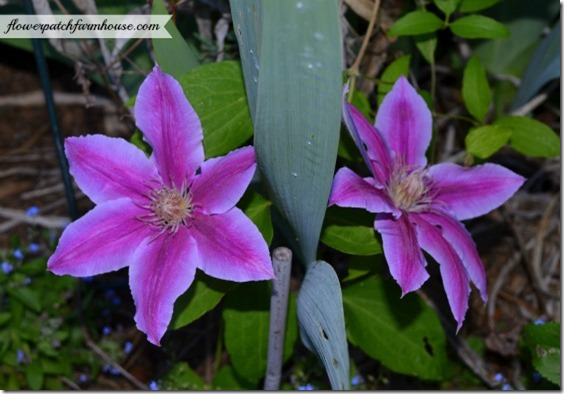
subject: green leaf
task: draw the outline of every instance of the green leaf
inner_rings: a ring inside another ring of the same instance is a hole
[[[521,80],[517,94],[514,101],[511,106],[510,111],[514,110],[526,104],[529,99],[545,84],[551,80],[560,77],[561,59],[560,61],[561,51],[561,45],[560,41],[561,35],[561,23],[559,19],[557,23],[551,31],[542,41],[529,62]]]
[[[370,274],[374,274],[379,266],[383,259],[383,255],[381,254],[377,256],[352,256],[349,261],[348,271],[346,277],[343,278],[343,282],[351,281],[362,277]]]
[[[238,204],[238,206],[242,209],[246,216],[250,218],[257,227],[265,239],[268,245],[271,244],[273,236],[273,229],[270,210],[271,202],[258,193],[248,190],[244,195]]]
[[[298,319],[302,341],[306,347],[320,358],[326,370],[333,390],[349,390],[349,359],[343,311],[343,302],[339,280],[333,268],[327,263],[323,261],[317,261],[310,264],[300,290],[298,301]]]
[[[44,380],[44,374],[43,369],[41,364],[37,359],[26,366],[25,369],[26,379],[29,385],[32,390],[39,390],[42,388]]]
[[[469,113],[480,122],[482,122],[487,114],[492,98],[492,94],[486,76],[485,70],[476,56],[473,56],[468,62],[464,71],[462,86],[462,92],[465,105]]]
[[[348,208],[330,207],[327,211],[321,235],[321,240],[324,244],[344,253],[355,255],[373,255],[382,253],[382,248],[376,236],[373,225],[374,221],[374,214],[369,213],[365,210]]]
[[[267,0],[262,5],[262,26],[258,30],[261,34],[260,61],[254,142],[258,165],[267,183],[274,204],[294,231],[297,252],[307,265],[315,259],[323,219],[331,187],[337,153],[341,116],[342,74],[342,51],[336,51],[341,42],[339,7],[337,0],[287,0],[283,1]],[[239,46],[249,47],[243,42]]]
[[[169,328],[172,329],[177,329],[185,326],[196,320],[216,306],[227,292],[236,286],[235,282],[224,281],[210,277],[198,270],[194,281],[188,290],[183,295],[179,297],[175,303],[173,316]]]
[[[449,363],[446,352],[446,340],[444,332],[436,313],[415,294],[409,294],[400,299],[401,292],[397,284],[383,280],[375,275],[343,288],[343,298],[348,336],[352,343],[359,347],[370,356],[380,361],[392,371],[430,380],[440,380],[446,378],[449,367]]]
[[[405,14],[402,18],[398,19],[388,32],[388,36],[394,36],[415,35],[435,32],[444,26],[444,22],[433,13],[419,10]]]
[[[510,37],[503,40],[485,40],[472,43],[474,52],[481,60],[485,68],[492,73],[510,74],[521,78],[527,63],[540,44],[543,30],[560,16],[560,3],[555,1],[544,1],[540,7],[537,1],[525,0],[501,1],[494,7],[487,11],[487,15],[503,24],[510,32]]]
[[[34,291],[29,288],[25,287],[16,287],[12,288],[7,288],[6,291],[13,297],[18,300],[26,307],[30,309],[35,312],[40,312],[41,308],[38,296]]]
[[[269,283],[265,281],[243,283],[228,294],[225,300],[223,315],[225,326],[225,344],[230,356],[233,365],[238,374],[248,381],[255,383],[265,375],[266,368],[268,341],[269,313],[269,302],[270,298]]]
[[[466,137],[466,148],[468,152],[481,159],[486,159],[501,148],[509,139],[512,133],[511,129],[507,127],[498,125],[489,125],[472,129]]]
[[[10,312],[0,312],[0,327],[4,325],[10,321],[12,317]]]
[[[456,10],[461,0],[433,0],[434,4],[446,15],[447,19],[449,18],[452,13]]]
[[[480,15],[470,15],[458,19],[450,25],[451,31],[456,35],[463,38],[473,39],[480,38],[504,38],[509,37],[510,34],[508,29],[502,24],[491,18]]]
[[[460,5],[458,11],[461,12],[466,13],[479,11],[490,7],[500,2],[502,0],[461,0]]]
[[[558,157],[560,154],[560,137],[549,127],[545,124],[532,118],[516,116],[506,116],[496,120],[493,124],[507,127],[512,129],[512,134],[509,140],[509,145],[516,150],[526,155],[537,157]]]
[[[161,382],[161,390],[204,390],[207,388],[203,379],[193,370],[190,367],[187,362],[178,362],[173,367],[164,377]]]
[[[237,373],[232,366],[228,365],[221,368],[215,375],[213,379],[212,386],[213,390],[257,390],[257,385],[247,381],[238,374]]]
[[[165,26],[166,30],[171,34],[172,38],[156,38],[152,39],[153,48],[157,62],[164,72],[170,74],[176,79],[185,73],[199,65],[197,51],[187,43],[178,30],[171,19]],[[153,1],[152,15],[169,15],[162,0]]]
[[[437,45],[437,38],[435,33],[430,33],[414,36],[415,43],[418,49],[427,62],[431,64],[435,63],[434,55]]]
[[[388,65],[382,74],[378,86],[378,96],[377,94],[378,105],[381,104],[385,96],[392,88],[394,84],[401,75],[408,76],[410,63],[411,55],[405,55],[395,60],[389,65]]]
[[[245,89],[240,63],[232,61],[207,64],[196,68],[180,77],[179,81],[188,99],[201,120],[204,134],[204,150],[207,158],[223,155],[240,146],[252,136],[253,129],[245,93]]]
[[[136,129],[129,141],[132,144],[141,150],[148,156],[152,153],[152,149],[150,145],[146,142],[143,139],[143,135],[139,129]]]
[[[561,374],[560,371],[561,367],[560,346],[560,323],[548,323],[541,325],[535,325],[531,324],[524,327],[523,334],[523,338],[531,354],[534,366],[542,375],[553,383],[560,385]]]

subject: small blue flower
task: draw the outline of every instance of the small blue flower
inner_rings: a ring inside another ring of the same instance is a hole
[[[357,375],[351,379],[351,383],[353,386],[357,386],[362,383],[363,383],[363,378],[361,376]]]
[[[82,280],[86,283],[91,283],[93,280],[94,279],[93,276],[86,276],[88,277],[83,277]]]
[[[109,373],[112,367],[110,364],[104,364],[102,368],[102,372],[105,373]]]
[[[307,384],[303,386],[299,386],[298,389],[298,390],[302,391],[315,390],[315,387],[309,383],[307,383]]]
[[[26,277],[26,279],[25,277],[22,283],[24,285],[29,285],[31,283],[31,279],[30,277]]]
[[[116,296],[112,298],[112,303],[117,306],[121,304],[121,300],[120,297]]]
[[[79,383],[86,383],[88,380],[88,376],[86,374],[82,373],[79,377]]]
[[[109,335],[111,332],[111,328],[108,326],[104,326],[102,331],[103,335]]]
[[[13,255],[16,259],[21,260],[24,258],[23,254],[20,249],[16,249],[13,251]]]
[[[22,349],[17,349],[17,360],[18,364],[25,362],[25,354]]]
[[[537,318],[539,319],[534,320],[533,324],[536,325],[543,325],[547,322],[543,319],[541,318]]]
[[[109,373],[114,376],[119,376],[121,374],[119,370],[116,368],[112,366],[109,370]]]
[[[36,253],[38,252],[40,248],[39,244],[35,243],[30,243],[28,246],[28,251],[32,253]]]
[[[30,206],[26,211],[26,215],[29,216],[37,216],[39,213],[39,208],[35,206]]]
[[[113,289],[109,289],[105,291],[105,295],[108,297],[113,297],[115,294],[115,290]]]
[[[539,372],[535,371],[532,375],[532,379],[534,383],[538,383],[541,380],[542,376]]]
[[[159,389],[159,387],[155,381],[151,381],[149,385],[149,389],[153,391],[158,391]]]
[[[123,350],[125,354],[130,354],[133,349],[133,345],[132,342],[128,341],[126,341],[124,345],[124,346]]]
[[[13,266],[9,263],[5,261],[4,260],[1,264],[1,268],[2,270],[5,274],[9,274],[13,269]]]
[[[510,386],[512,385],[506,384],[504,384],[501,389],[501,390],[506,391],[512,390],[514,389]]]
[[[499,372],[494,376],[494,380],[497,382],[501,382],[505,380],[505,378],[501,372]]]

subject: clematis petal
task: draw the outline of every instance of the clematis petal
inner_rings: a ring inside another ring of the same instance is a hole
[[[344,167],[337,172],[333,181],[331,192],[329,200],[329,205],[336,205],[341,207],[362,208],[373,213],[381,213],[385,212],[397,214],[399,213],[389,200],[386,194],[375,187],[373,184],[368,182],[374,178],[363,179],[351,170]]]
[[[65,152],[70,164],[70,171],[81,190],[96,204],[123,197],[132,197],[141,196],[148,191],[147,186],[148,182],[159,177],[156,169],[143,152],[123,139],[119,138],[113,138],[102,135],[89,135],[80,137],[69,137],[65,139]]]
[[[172,318],[174,301],[188,289],[194,279],[198,258],[195,241],[190,237],[187,228],[181,227],[178,232],[173,235],[166,233],[155,239],[146,239],[137,249],[129,269],[131,291],[136,307],[135,321],[138,329],[146,333],[149,341],[158,346]]]
[[[199,255],[199,268],[209,275],[218,278],[238,282],[262,280],[274,278],[268,247],[257,227],[237,208],[235,207],[225,213],[216,215],[207,215],[196,212],[191,233],[196,241]]]
[[[61,237],[56,250],[47,263],[48,269],[58,275],[71,275],[79,277],[96,275],[121,269],[129,264],[136,247],[144,239],[151,235],[152,230],[144,223],[135,218],[146,212],[134,204],[127,197],[100,204],[81,218],[67,226]]]
[[[464,226],[464,225],[448,215],[438,212],[423,212],[418,215],[425,221],[435,226],[440,226],[443,238],[453,247],[459,257],[467,272],[469,277],[478,289],[484,302],[488,300],[486,281],[486,275],[484,266],[477,251],[476,246],[469,233]]]
[[[378,214],[374,224],[375,229],[381,234],[383,242],[383,251],[392,276],[400,286],[402,290],[402,296],[421,287],[424,282],[428,279],[429,275],[425,269],[426,261],[418,244],[415,232],[406,213],[395,220],[390,214]]]
[[[423,99],[417,93],[405,77],[401,76],[396,82],[381,104],[376,117],[375,126],[380,132],[387,145],[395,154],[396,160],[401,160],[401,164],[409,166],[424,167],[427,162],[425,155],[426,150],[431,140],[432,132],[432,118],[431,113]]]
[[[348,87],[346,85],[343,96],[343,119],[355,143],[359,149],[367,165],[380,185],[385,185],[386,181],[390,178],[393,167],[388,147],[386,145],[380,134],[360,112],[352,105],[346,102],[346,92],[348,92]]]
[[[137,125],[142,131],[147,142],[152,146],[155,159],[162,179],[169,186],[181,187],[185,181],[190,181],[204,159],[204,153],[202,143],[203,135],[200,120],[185,96],[179,83],[170,75],[162,73],[161,68],[156,65],[140,87],[138,93],[134,109]]]
[[[194,204],[201,206],[204,212],[211,214],[223,213],[232,208],[240,199],[251,181],[256,168],[256,161],[253,147],[249,146],[235,150],[225,156],[211,159],[204,162],[201,167],[201,174],[195,178],[194,182],[191,188],[194,198]]]
[[[416,230],[418,241],[422,248],[426,251],[439,263],[443,284],[451,310],[458,324],[457,331],[461,328],[468,306],[468,301],[470,290],[467,273],[458,255],[451,245],[443,237],[440,229],[424,220],[423,217],[417,214],[411,214],[410,218],[416,225]]]
[[[442,163],[430,167],[428,173],[432,180],[434,187],[433,208],[449,212],[458,220],[465,220],[483,215],[500,206],[514,194],[526,179],[504,167],[489,163],[469,168],[464,167],[451,163]]]

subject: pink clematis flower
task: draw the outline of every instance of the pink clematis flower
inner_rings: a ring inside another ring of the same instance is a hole
[[[139,149],[122,139],[96,135],[66,138],[65,147],[72,174],[80,188],[97,206],[65,229],[55,252],[48,261],[48,269],[57,275],[90,276],[120,269],[129,265],[130,286],[136,309],[135,320],[138,328],[146,333],[150,342],[158,345],[171,319],[175,300],[192,284],[197,267],[212,277],[239,282],[270,279],[274,277],[267,245],[257,228],[235,205],[251,181],[256,165],[253,147],[245,147],[231,152],[225,156],[204,161],[203,136],[199,118],[187,100],[178,82],[155,66],[139,89],[135,107],[136,124],[144,133],[145,138],[154,150],[149,158]]]
[[[502,204],[515,193],[524,182],[524,178],[499,165],[487,164],[467,168],[451,163],[442,163],[428,167],[425,152],[431,140],[432,128],[432,116],[424,101],[404,77],[400,77],[380,107],[373,127],[354,106],[343,101],[343,118],[373,177],[362,178],[346,167],[340,169],[334,177],[329,204],[344,207],[362,208],[377,214],[373,225],[382,237],[384,253],[392,276],[401,287],[403,295],[420,288],[429,276],[425,268],[427,264],[421,248],[430,254],[440,265],[440,271],[450,307],[460,329],[467,310],[470,290],[469,279],[475,284],[485,303],[487,299],[485,271],[471,236],[460,221],[485,214]]]

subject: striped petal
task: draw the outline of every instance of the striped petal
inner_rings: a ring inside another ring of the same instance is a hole
[[[430,167],[428,171],[433,183],[433,208],[449,212],[458,220],[470,219],[483,215],[500,206],[516,192],[526,179],[506,168],[499,165],[489,163],[468,168],[451,163],[442,163]]]
[[[61,237],[56,250],[49,260],[47,266],[49,270],[58,275],[70,275],[78,277],[91,276],[118,270],[128,265],[131,261],[136,248],[144,239],[152,235],[153,231],[147,225],[136,218],[146,212],[126,198],[105,202],[97,206],[81,218],[68,225]]]
[[[197,250],[194,240],[190,237],[186,228],[182,227],[173,235],[166,233],[155,239],[146,239],[137,249],[129,269],[130,281],[130,286],[136,309],[135,319],[138,329],[146,333],[149,341],[158,346],[161,339],[165,333],[172,317],[174,304],[177,298],[187,290],[193,281],[195,274],[198,258]]]
[[[96,204],[123,197],[137,198],[148,192],[147,184],[150,180],[158,178],[158,173],[154,165],[140,149],[120,138],[113,138],[102,135],[89,135],[80,137],[69,137],[65,139],[65,152],[69,161],[70,171],[81,190]]]
[[[374,225],[375,229],[380,233],[382,237],[384,254],[392,276],[399,285],[402,290],[402,296],[412,291],[419,289],[429,276],[425,268],[426,261],[418,244],[416,234],[406,214],[404,214],[397,219],[388,214],[381,214],[376,217]]]
[[[439,263],[442,280],[450,307],[455,319],[458,323],[457,330],[462,326],[468,306],[468,301],[470,290],[467,273],[458,255],[454,249],[442,235],[440,228],[427,222],[423,217],[417,214],[411,214],[410,218],[416,225],[417,239],[422,248],[426,251]]]
[[[185,183],[189,182],[204,159],[204,153],[202,144],[203,134],[200,120],[185,96],[179,83],[170,75],[162,73],[160,67],[156,66],[139,88],[134,109],[137,126],[141,129],[147,142],[152,146],[154,157],[162,179],[169,186],[175,186],[179,188]]]
[[[405,77],[401,76],[394,85],[391,91],[387,94],[378,110],[374,127],[379,130],[388,147],[395,153],[395,160],[404,165],[418,167],[426,166],[427,161],[425,154],[431,140],[432,132],[432,118],[431,113],[423,99],[417,93]]]

